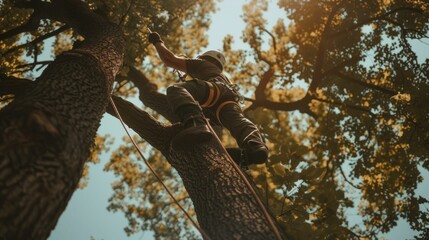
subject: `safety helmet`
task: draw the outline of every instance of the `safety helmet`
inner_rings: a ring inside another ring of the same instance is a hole
[[[226,61],[224,56],[220,51],[214,50],[209,50],[200,55],[199,58],[205,57],[209,57],[215,60],[219,63],[222,68],[223,69]]]

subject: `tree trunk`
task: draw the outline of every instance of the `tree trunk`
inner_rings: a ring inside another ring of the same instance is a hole
[[[170,148],[170,151],[166,153],[167,159],[178,172],[181,177],[194,205],[198,221],[206,233],[213,239],[277,239],[272,228],[268,222],[251,192],[240,175],[227,159],[226,155],[221,146],[214,140],[207,144],[197,145],[189,151],[183,152],[173,152]]]
[[[107,105],[114,77],[122,63],[124,41],[120,30],[102,18],[89,11],[87,6],[76,0],[55,0],[50,3],[42,2],[30,2],[35,11],[43,12],[47,18],[66,22],[79,31],[86,38],[80,48],[60,55],[43,73],[36,81],[32,90],[18,96],[7,106],[0,111],[0,238],[9,240],[30,239],[47,239],[51,231],[55,226],[59,217],[64,210],[81,177],[84,163],[88,156],[101,118]]]

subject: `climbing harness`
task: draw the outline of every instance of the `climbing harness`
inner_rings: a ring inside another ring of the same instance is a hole
[[[177,77],[178,75],[178,82],[185,82],[186,80],[187,74],[180,71],[176,69],[174,69],[173,72],[176,73]]]
[[[125,131],[144,162],[151,172],[161,184],[171,198],[186,216],[191,222],[196,229],[200,232],[204,239],[209,240],[210,240],[210,238],[205,232],[192,218],[189,214],[184,208],[178,201],[170,190],[165,184],[158,174],[156,173],[154,169],[145,157],[139,148],[129,132],[116,106],[111,96],[110,95],[109,99],[112,106],[116,115],[120,121]]]
[[[220,112],[226,105],[231,104],[239,105],[242,101],[244,101],[242,96],[238,91],[238,87],[234,84],[226,83],[222,80],[219,80],[218,77],[205,81],[209,87],[209,94],[206,101],[200,106],[203,108],[214,108],[213,111],[215,114],[217,121],[222,124],[220,117]],[[233,94],[226,100],[219,102],[220,96],[222,95],[222,91],[220,90],[219,85],[224,86],[230,90]]]

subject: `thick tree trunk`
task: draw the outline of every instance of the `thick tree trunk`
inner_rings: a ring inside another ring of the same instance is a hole
[[[189,151],[183,152],[173,152],[170,148],[170,151],[166,153],[167,159],[178,172],[181,177],[194,205],[198,221],[201,226],[212,239],[277,239],[272,227],[264,215],[254,196],[246,185],[243,179],[227,159],[226,154],[217,142],[214,140],[207,144],[197,145]]]
[[[76,28],[86,39],[80,48],[61,55],[49,66],[37,80],[33,89],[16,97],[14,101],[0,111],[0,239],[14,240],[23,239],[47,239],[77,186],[82,173],[83,165],[89,154],[101,118],[107,105],[114,77],[122,62],[123,38],[119,29],[93,13],[78,0],[55,0],[50,3],[42,2],[32,6],[34,10],[52,14],[51,19],[64,21]]]

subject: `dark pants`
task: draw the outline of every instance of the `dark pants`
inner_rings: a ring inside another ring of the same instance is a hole
[[[207,101],[211,99],[209,106],[205,107],[212,114],[205,114],[211,121],[222,125],[228,129],[233,137],[235,138],[240,148],[246,149],[250,153],[252,153],[253,149],[260,147],[266,147],[263,141],[260,133],[257,127],[251,121],[246,118],[237,102],[237,95],[223,83],[210,83],[200,80],[192,80],[172,85],[167,88],[167,97],[173,111],[179,114],[181,107],[193,105],[197,107],[204,106]],[[215,87],[210,88],[210,84]],[[212,93],[210,93],[210,89],[212,89]],[[214,93],[213,95],[213,89],[215,89]]]

